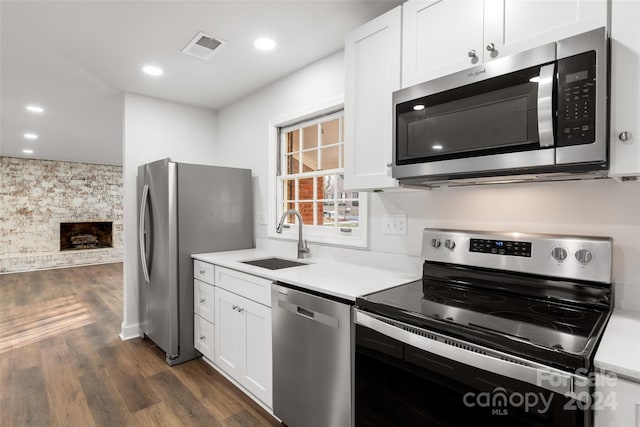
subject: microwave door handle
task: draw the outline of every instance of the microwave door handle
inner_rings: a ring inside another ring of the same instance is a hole
[[[540,67],[540,71],[538,85],[537,111],[538,115],[538,127],[539,143],[540,147],[550,147],[554,145],[553,122],[553,96],[554,78],[555,64],[551,64]]]

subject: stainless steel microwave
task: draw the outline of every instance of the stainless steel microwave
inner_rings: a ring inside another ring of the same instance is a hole
[[[604,27],[591,31],[394,92],[393,97],[393,158],[392,175],[405,185],[469,184],[473,183],[606,177],[608,166],[608,115],[607,111],[608,77],[607,35]]]

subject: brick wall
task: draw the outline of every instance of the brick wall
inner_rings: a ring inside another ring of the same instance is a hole
[[[313,183],[313,178],[301,178],[299,181],[299,196],[298,200],[314,200]],[[313,216],[313,202],[299,202],[299,211],[303,219],[304,224],[310,225],[314,225]],[[324,184],[324,177],[317,177],[316,190],[319,198],[322,193]],[[291,200],[295,199],[295,190],[292,186],[286,195],[287,200]],[[322,207],[322,203],[319,203],[318,220],[318,224],[321,225],[323,216]],[[296,171],[298,170],[298,160],[292,157],[291,162],[291,168]],[[310,172],[315,170],[303,164],[303,172]],[[296,220],[294,215],[290,215],[288,219],[288,223],[295,223]]]
[[[0,157],[0,272],[17,272],[68,266],[122,261],[122,220],[123,200],[122,167],[82,163]],[[113,221],[113,248],[70,251],[60,252],[60,222]]]

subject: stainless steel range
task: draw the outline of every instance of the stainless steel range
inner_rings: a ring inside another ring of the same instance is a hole
[[[590,403],[593,386],[593,355],[612,309],[611,257],[612,243],[611,238],[477,232],[426,228],[423,235],[423,279],[356,299],[355,416],[357,426],[402,426],[406,425],[473,426],[591,426],[593,418]]]

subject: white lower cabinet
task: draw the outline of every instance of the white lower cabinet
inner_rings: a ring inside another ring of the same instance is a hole
[[[216,287],[214,292],[215,304],[215,319],[216,329],[214,351],[214,364],[225,372],[266,405],[272,408],[272,369],[271,314],[270,308],[241,296]]]
[[[210,360],[214,360],[214,324],[204,319],[198,315],[194,315],[194,347]]]
[[[619,378],[604,379],[601,374],[597,374],[597,384],[602,384],[596,387],[596,396],[594,403],[594,427],[640,427],[640,384]]]

